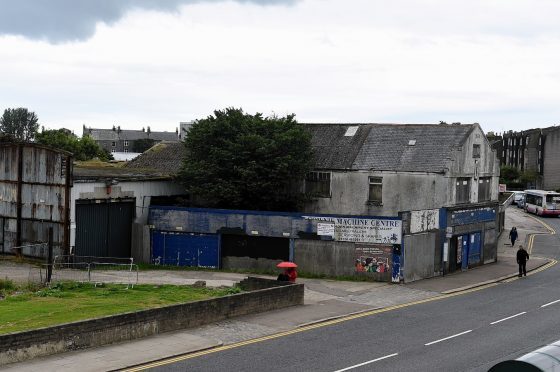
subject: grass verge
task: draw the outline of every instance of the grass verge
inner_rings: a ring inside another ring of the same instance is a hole
[[[3,288],[0,294],[0,334],[29,330],[66,323],[122,313],[223,296],[241,291],[239,287],[217,288],[196,288],[188,286],[158,285],[138,285],[133,288],[126,289],[124,285],[108,284],[96,287],[89,283],[65,282],[56,284],[50,287],[42,288],[30,286],[18,286],[11,283],[2,283]]]

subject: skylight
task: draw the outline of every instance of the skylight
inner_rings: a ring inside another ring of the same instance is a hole
[[[349,126],[344,136],[354,136],[359,128],[359,126],[351,126],[350,128]]]

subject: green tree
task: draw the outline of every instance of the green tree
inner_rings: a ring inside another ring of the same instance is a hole
[[[503,165],[500,169],[500,183],[503,183],[509,186],[510,186],[515,183],[518,179],[520,175],[520,174],[519,170],[515,167],[507,165]]]
[[[530,185],[535,185],[536,182],[539,176],[539,174],[535,171],[529,170],[521,173],[519,177],[519,181],[525,186]]]
[[[67,130],[63,129],[58,129],[56,130],[44,130],[36,135],[36,142],[45,145],[70,152],[73,154],[76,160],[89,160],[95,158],[105,161],[112,159],[112,156],[107,151],[103,149],[91,138],[87,135],[81,138],[79,138]]]
[[[187,191],[196,199],[202,199],[207,207],[233,208],[257,210],[293,210],[298,208],[304,197],[298,188],[306,173],[310,170],[312,157],[311,136],[303,127],[296,122],[294,114],[283,117],[272,116],[264,118],[259,112],[254,115],[244,113],[242,109],[228,108],[221,111],[215,111],[214,115],[197,121],[190,129],[184,142],[187,156],[179,176]]]
[[[0,120],[0,132],[12,135],[16,140],[25,141],[31,141],[34,139],[39,127],[37,115],[26,108],[19,108],[13,109],[9,108],[4,110],[4,112]]]
[[[132,151],[138,153],[143,153],[154,145],[156,141],[153,139],[146,138],[144,139],[138,139],[133,141],[132,147]]]

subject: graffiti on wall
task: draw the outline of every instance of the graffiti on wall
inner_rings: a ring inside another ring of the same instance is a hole
[[[391,271],[392,253],[392,245],[372,245],[362,244],[360,245],[356,245],[355,250],[355,268],[356,272],[373,272],[382,273]]]
[[[332,236],[333,240],[340,241],[366,243],[391,244],[401,244],[402,224],[402,220],[391,219],[369,218],[345,218],[322,216],[304,216],[305,219],[317,221],[317,234]]]

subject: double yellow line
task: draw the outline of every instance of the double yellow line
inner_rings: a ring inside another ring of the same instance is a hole
[[[439,300],[477,291],[498,285],[498,283],[491,283],[478,287],[454,293],[436,296],[421,300],[387,307],[380,309],[371,310],[327,321],[300,327],[295,329],[274,334],[253,339],[232,344],[170,358],[130,368],[123,370],[128,372],[140,371],[186,360],[206,355],[236,348],[282,337],[307,331],[344,322],[351,320],[387,312],[394,310]]]

